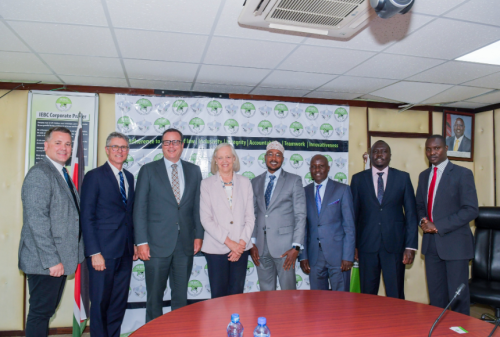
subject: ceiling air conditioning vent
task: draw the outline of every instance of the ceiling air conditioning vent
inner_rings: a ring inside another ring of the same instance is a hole
[[[239,19],[239,23],[244,26],[273,29],[281,29],[329,36],[343,38],[348,38],[364,27],[363,23],[366,23],[368,19],[373,12],[369,4],[369,0],[247,0]]]

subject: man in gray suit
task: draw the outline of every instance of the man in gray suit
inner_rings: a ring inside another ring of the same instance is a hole
[[[200,186],[202,178],[200,167],[186,161],[180,160],[183,148],[182,133],[175,129],[167,129],[162,136],[162,148],[164,159],[145,164],[140,170],[135,192],[135,201],[133,214],[135,242],[138,247],[139,258],[144,261],[147,296],[146,313],[146,323],[162,315],[162,305],[164,293],[169,276],[172,293],[171,307],[173,311],[187,305],[187,287],[193,264],[193,256],[201,250],[204,233],[200,220]]]
[[[265,157],[268,170],[251,181],[254,193],[254,204],[256,221],[252,237],[253,247],[250,251],[252,259],[257,267],[258,277],[261,291],[276,290],[276,277],[278,276],[281,289],[286,290],[296,289],[295,263],[300,251],[303,247],[306,221],[306,210],[305,195],[301,178],[297,175],[286,172],[281,168],[284,158],[284,147],[278,142],[274,141],[268,144]]]
[[[464,135],[465,127],[464,122],[462,118],[456,118],[454,125],[454,136],[446,138],[446,144],[448,147],[449,151],[471,152],[471,140]]]
[[[303,250],[299,258],[302,271],[310,276],[311,290],[330,290],[328,279],[332,290],[339,291],[349,291],[350,285],[350,274],[354,259],[355,243],[355,231],[353,201],[349,186],[329,179],[328,174],[330,170],[327,158],[322,155],[316,155],[311,159],[310,172],[314,182],[305,187],[307,207],[306,237]]]
[[[30,296],[29,301],[29,310],[26,326],[26,336],[48,336],[49,321],[55,312],[62,295],[67,276],[75,272],[79,263],[84,260],[83,245],[79,221],[79,200],[78,195],[64,165],[71,155],[72,144],[71,133],[66,127],[55,127],[48,130],[45,135],[44,149],[46,156],[30,169],[24,180],[22,188],[23,216],[23,224],[19,249],[19,267],[27,276]]]

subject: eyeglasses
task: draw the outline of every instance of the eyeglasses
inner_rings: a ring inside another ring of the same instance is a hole
[[[265,156],[269,158],[270,158],[274,157],[278,159],[283,158],[283,155],[282,155],[278,153],[275,154],[271,153],[267,153]]]
[[[115,145],[111,146],[108,146],[106,147],[111,148],[113,152],[118,152],[120,150],[121,152],[125,152],[129,150],[129,146],[120,146]]]
[[[162,140],[162,145],[166,147],[170,145],[171,144],[175,146],[179,146],[182,142],[181,140],[164,140],[163,142]]]

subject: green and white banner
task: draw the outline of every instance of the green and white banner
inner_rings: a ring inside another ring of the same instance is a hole
[[[68,128],[72,133],[73,140],[78,124],[78,117],[79,113],[83,113],[83,137],[85,164],[85,172],[96,167],[97,157],[97,133],[98,111],[98,95],[89,93],[79,93],[55,91],[30,91],[28,99],[27,135],[26,150],[25,173],[41,159],[45,156],[44,148],[45,132],[52,127],[61,126]],[[71,160],[70,158],[65,166],[70,166]]]
[[[144,164],[163,158],[161,146],[161,135],[167,128],[176,128],[184,134],[184,147],[182,158],[200,166],[204,178],[211,175],[210,169],[213,150],[218,144],[226,142],[234,145],[240,159],[241,167],[241,174],[251,179],[266,171],[264,156],[266,147],[269,142],[276,140],[282,143],[285,149],[283,169],[302,177],[304,186],[312,182],[309,170],[310,159],[318,153],[327,156],[330,166],[330,178],[342,183],[347,183],[349,107],[326,105],[283,102],[183,97],[154,97],[123,95],[116,94],[115,99],[115,112],[116,130],[129,135],[131,150],[125,166],[136,178],[140,169]],[[129,293],[128,307],[122,327],[122,333],[126,334],[134,331],[145,323],[145,313],[146,291],[143,261],[135,261]],[[207,299],[211,298],[205,257],[195,257],[188,289],[188,299],[193,300]],[[244,292],[259,291],[257,273],[251,259],[249,258]],[[296,269],[297,289],[309,289],[309,277],[303,274],[297,261]],[[168,284],[164,296],[165,307],[163,312],[169,312],[170,288]]]

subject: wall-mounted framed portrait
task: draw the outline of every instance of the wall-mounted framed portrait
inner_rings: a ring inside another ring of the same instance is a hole
[[[446,139],[446,144],[448,147],[448,158],[452,160],[465,161],[473,162],[474,146],[474,113],[469,113],[450,111],[445,111],[443,115],[443,135]]]

